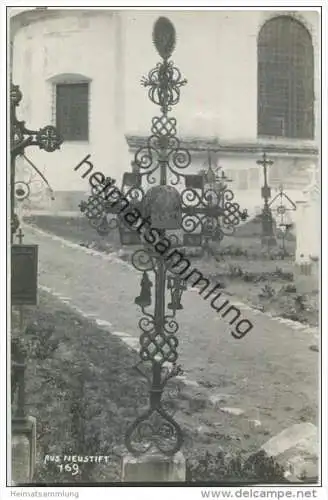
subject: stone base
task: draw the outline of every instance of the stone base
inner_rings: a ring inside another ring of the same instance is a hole
[[[318,459],[319,451],[319,440],[317,427],[308,421],[307,423],[295,424],[279,433],[279,434],[273,437],[261,447],[266,452],[268,456],[274,457],[277,462],[285,469],[285,478],[291,482],[311,482],[317,480],[319,473]]]
[[[182,452],[178,451],[173,457],[167,457],[159,454],[151,453],[138,457],[129,454],[124,456],[122,460],[122,473],[121,471],[122,482],[184,482],[186,478],[186,466],[185,459]]]
[[[11,444],[12,450],[12,461],[11,478],[12,484],[23,484],[30,483],[33,478],[35,468],[36,456],[36,419],[30,416],[24,418],[12,420],[12,440]]]

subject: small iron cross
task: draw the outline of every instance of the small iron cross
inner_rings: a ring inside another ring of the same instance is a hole
[[[263,166],[264,167],[270,166],[274,163],[273,160],[271,160],[267,159],[267,155],[266,152],[264,152],[262,158],[262,160],[258,160],[257,163],[258,164]]]
[[[21,228],[19,228],[18,234],[16,236],[18,240],[19,244],[22,244],[24,236],[25,236]]]
[[[274,161],[267,158],[266,152],[264,152],[262,158],[262,160],[258,160],[257,163],[257,164],[262,166],[264,170],[264,186],[267,186],[267,167],[268,167],[274,164]]]

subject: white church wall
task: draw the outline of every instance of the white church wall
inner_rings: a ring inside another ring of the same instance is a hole
[[[177,30],[177,46],[172,58],[188,82],[186,86],[181,88],[181,102],[173,108],[172,113],[178,120],[180,136],[188,136],[215,137],[238,140],[255,139],[256,135],[257,109],[255,92],[257,74],[253,70],[253,64],[249,66],[250,55],[256,66],[256,41],[252,37],[253,27],[247,22],[251,17],[245,19],[246,12],[211,11],[183,12],[163,12],[171,19]],[[129,133],[147,134],[151,118],[156,111],[156,107],[149,102],[146,90],[140,86],[139,81],[160,59],[150,41],[153,24],[161,12],[152,12],[144,14],[125,13],[126,39],[127,47],[131,47],[126,56],[126,104]],[[136,39],[145,59],[129,57],[136,50]]]
[[[153,24],[159,15],[167,15],[175,25],[177,33],[177,46],[172,58],[181,71],[183,77],[187,78],[188,84],[181,89],[181,102],[171,111],[178,120],[180,134],[186,136],[217,137],[221,140],[242,142],[257,140],[257,37],[262,26],[270,17],[280,14],[270,11],[212,11],[152,12],[124,12],[127,51],[125,56],[126,102],[128,133],[146,134],[156,107],[149,102],[146,90],[140,86],[140,79],[160,60],[153,46],[150,42]],[[303,12],[301,16],[292,12],[291,14],[301,20],[311,32],[315,53],[318,49],[318,27],[319,21],[317,12]],[[318,57],[315,57],[316,97],[320,96],[320,83],[318,69]],[[140,50],[144,57],[132,57]],[[278,143],[291,142],[284,140],[278,140]]]
[[[257,137],[257,37],[260,29],[266,20],[280,13],[269,11],[119,11],[80,11],[56,10],[55,14],[49,10],[38,14],[40,18],[19,28],[14,39],[13,81],[20,85],[24,95],[19,114],[31,128],[39,128],[54,121],[53,83],[62,75],[82,75],[90,80],[90,111],[89,115],[90,135],[88,142],[65,142],[59,151],[49,155],[32,148],[27,153],[40,168],[44,167],[46,176],[55,190],[88,190],[89,185],[72,169],[89,153],[95,169],[116,178],[119,185],[123,171],[130,170],[130,163],[133,156],[126,143],[125,135],[134,134],[146,136],[150,133],[151,118],[159,112],[159,108],[149,101],[146,88],[140,85],[141,77],[147,75],[160,59],[151,41],[153,24],[160,15],[168,16],[176,26],[177,44],[172,58],[189,84],[181,88],[181,102],[172,109],[172,115],[178,119],[178,137],[214,139],[219,143],[242,144],[278,145],[313,146],[320,141],[304,141]],[[262,171],[255,163],[261,154],[246,154],[239,152],[220,155],[220,163],[227,172],[234,176],[233,189],[237,190],[246,205],[261,203]],[[318,39],[318,13],[310,11],[293,14],[304,23],[311,33],[315,52],[315,87],[317,123],[319,106]],[[280,166],[279,177],[286,178],[286,169],[298,157],[276,154],[275,160]],[[203,168],[204,155],[194,155],[192,169]],[[291,185],[289,189],[296,190],[300,187]],[[294,181],[299,173],[294,169]]]
[[[315,131],[316,139],[312,141],[278,138],[257,138],[257,40],[260,29],[267,20],[281,13],[269,11],[208,11],[206,12],[164,12],[175,24],[177,31],[177,46],[173,58],[183,75],[188,81],[188,85],[181,88],[181,102],[173,109],[172,114],[178,118],[178,134],[182,137],[216,139],[219,144],[259,144],[265,149],[268,144],[282,148],[286,146],[293,146],[297,148],[315,146],[320,129],[317,125]],[[251,155],[241,152],[227,155],[219,154],[223,168],[234,175],[233,188],[245,207],[252,210],[263,205],[260,192],[263,181],[262,169],[255,163],[261,157],[261,152]],[[147,68],[141,72],[138,58],[130,65],[130,59],[126,59],[126,81],[129,86],[127,93],[127,123],[132,134],[148,135],[151,118],[157,111],[155,106],[149,102],[146,90],[139,85],[140,76],[147,75]],[[140,41],[145,59],[151,61],[150,68],[154,67],[159,59],[149,41],[153,24],[160,12],[151,12],[144,16],[126,14],[125,22],[127,37],[127,46],[131,46],[138,33],[142,34]],[[282,181],[286,182],[292,198],[296,199],[299,195],[300,189],[297,182],[298,170],[294,168],[293,174],[288,176],[291,164],[298,166],[297,157],[302,158],[302,153],[290,155],[273,151],[271,155],[277,164],[275,170],[279,167],[279,176],[268,174],[274,189]],[[318,34],[317,30],[319,18],[316,12],[301,13],[290,13],[306,25],[312,36],[315,55],[315,76],[316,122],[319,116],[318,99],[320,93],[320,81],[318,77],[317,66]],[[193,151],[190,172],[203,168],[204,154],[196,155]]]
[[[116,91],[118,87],[117,61],[118,27],[119,19],[116,14],[110,12],[98,14],[68,13],[64,11],[60,15],[40,20],[20,29],[15,37],[14,44],[13,81],[20,85],[24,98],[19,109],[19,115],[25,119],[29,127],[37,129],[47,124],[55,124],[54,83],[69,82],[85,78],[90,81],[89,108],[89,141],[64,141],[60,151],[48,154],[31,147],[27,154],[38,166],[45,167],[47,177],[54,189],[88,189],[86,180],[81,180],[80,176],[72,169],[89,153],[96,170],[113,171],[118,168],[118,154],[120,149],[116,146],[122,142],[123,132],[120,121],[120,114],[118,108],[120,104]]]

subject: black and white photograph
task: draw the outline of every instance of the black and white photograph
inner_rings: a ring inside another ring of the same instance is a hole
[[[269,5],[157,6],[123,6],[77,4],[24,6],[16,1],[1,7],[7,37],[2,60],[3,80],[1,101],[8,114],[2,131],[3,189],[3,327],[2,331],[5,447],[2,459],[4,498],[31,497],[98,498],[155,498],[151,487],[161,487],[160,495],[191,498],[326,498],[326,421],[322,396],[327,388],[323,375],[327,368],[321,329],[324,310],[322,263],[326,255],[323,228],[327,214],[322,202],[327,187],[322,176],[326,167],[324,106],[328,87],[323,62],[327,18],[323,3],[306,7],[273,2]]]

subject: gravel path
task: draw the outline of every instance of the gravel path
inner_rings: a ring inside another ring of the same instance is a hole
[[[211,395],[216,396],[220,406],[242,409],[243,414],[230,417],[234,419],[254,419],[260,421],[262,428],[268,429],[271,436],[291,424],[303,421],[317,422],[318,378],[318,353],[308,348],[316,342],[316,330],[281,322],[250,308],[242,310],[243,316],[253,322],[254,329],[240,341],[231,337],[229,325],[195,291],[187,291],[182,298],[184,309],[178,312],[177,319],[179,323],[179,361],[183,366],[187,378],[197,382],[199,388],[206,387]],[[25,243],[37,243],[39,247],[39,283],[66,298],[85,313],[110,323],[113,331],[125,332],[138,338],[139,334],[137,325],[141,315],[134,301],[140,290],[140,274],[116,257],[89,253],[83,248],[29,227],[25,227]],[[228,297],[234,305],[234,299]]]

